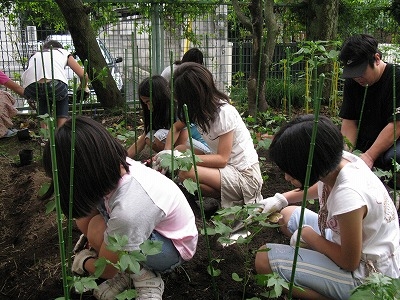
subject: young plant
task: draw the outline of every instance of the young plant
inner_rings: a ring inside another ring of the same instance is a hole
[[[371,300],[388,300],[399,299],[400,295],[400,279],[393,279],[384,275],[380,273],[372,273],[366,280],[363,284],[357,287],[352,293],[349,299],[354,300],[370,299]]]
[[[107,265],[110,264],[121,272],[139,274],[141,267],[140,263],[146,261],[148,255],[154,255],[160,253],[162,248],[162,242],[158,241],[153,241],[147,240],[140,245],[140,250],[125,251],[124,248],[128,242],[128,237],[124,235],[124,236],[115,235],[109,237],[109,244],[107,248],[112,251],[118,253],[118,260],[115,264],[103,257],[98,259],[95,264],[95,272],[92,276],[86,277],[75,277],[70,278],[70,284],[76,291],[82,295],[87,290],[96,289],[97,287],[96,279],[98,279],[104,271]],[[137,298],[137,292],[129,286],[128,289],[116,296],[116,298],[121,300]],[[61,300],[65,298],[59,298],[56,300]]]
[[[236,206],[219,210],[211,219],[212,226],[208,226],[206,229],[201,231],[202,234],[213,235],[219,236],[217,240],[222,246],[227,247],[236,243],[243,254],[245,261],[243,269],[244,273],[242,276],[236,273],[232,273],[232,279],[238,282],[242,282],[243,289],[242,294],[244,299],[248,283],[252,278],[252,255],[255,251],[252,251],[250,243],[254,238],[264,227],[275,228],[280,226],[276,224],[281,216],[279,213],[261,213],[261,209],[259,204],[249,204],[242,206]],[[219,274],[218,270],[213,270]]]

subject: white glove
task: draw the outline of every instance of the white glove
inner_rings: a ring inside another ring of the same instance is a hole
[[[281,194],[280,193],[276,193],[273,197],[269,197],[258,202],[263,205],[264,205],[264,207],[262,213],[271,213],[279,211],[285,207],[288,206],[288,202],[286,198]]]
[[[164,174],[171,169],[171,153],[173,153],[174,158],[181,157],[182,153],[176,150],[170,151],[172,150],[162,150],[153,157],[153,161],[152,168]]]
[[[291,237],[290,242],[290,246],[291,246],[295,247],[297,240],[298,232],[298,228],[293,234]],[[300,237],[300,240],[299,247],[304,248],[309,248],[309,247],[305,241],[304,241],[302,237]],[[311,226],[307,225],[303,225],[303,230],[305,227],[309,227],[313,229]]]
[[[86,276],[87,272],[84,267],[85,262],[89,259],[92,258],[97,258],[97,254],[96,251],[88,249],[83,249],[83,250],[75,254],[74,260],[71,269],[74,274],[81,276]]]

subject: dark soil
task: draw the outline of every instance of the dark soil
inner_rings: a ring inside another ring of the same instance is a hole
[[[41,147],[38,142],[33,139],[29,141],[20,141],[15,137],[0,140],[0,276],[0,299],[38,299],[42,300],[59,298],[63,296],[60,258],[59,239],[55,212],[46,215],[45,203],[38,199],[38,192],[42,185],[49,181],[44,174],[40,164],[41,152]],[[163,299],[186,299],[201,300],[215,299],[232,300],[247,299],[258,296],[264,290],[255,284],[251,278],[248,283],[237,282],[232,279],[232,273],[236,273],[243,277],[247,269],[253,275],[254,251],[267,242],[287,243],[288,242],[276,229],[264,228],[261,233],[254,238],[247,251],[235,244],[227,247],[221,247],[214,239],[210,239],[211,253],[211,258],[222,260],[214,267],[221,270],[221,274],[214,278],[214,285],[211,276],[207,273],[208,259],[207,245],[204,236],[200,235],[197,251],[193,259],[171,274],[163,276],[165,283],[165,290]],[[281,172],[266,160],[261,160],[261,170],[268,178],[264,183],[262,194],[266,197],[286,190],[290,187],[285,181]],[[33,162],[29,165],[18,167],[19,159],[18,152],[23,149],[32,149],[34,154]],[[37,132],[36,122],[20,117],[15,122],[15,127],[24,126],[29,126],[32,132]],[[199,230],[203,227],[199,209],[193,204]],[[99,119],[104,124],[115,123],[115,120]],[[75,229],[72,237],[76,241],[80,233]],[[266,150],[259,150],[260,157],[266,157]],[[88,296],[84,299],[93,299]]]

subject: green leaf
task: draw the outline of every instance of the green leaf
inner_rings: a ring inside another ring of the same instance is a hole
[[[195,195],[195,193],[197,190],[197,186],[196,182],[195,182],[190,178],[183,180],[183,185],[188,192],[193,195]]]
[[[74,276],[73,279],[73,286],[75,289],[79,294],[83,294],[84,293],[86,289],[97,289],[98,287],[96,282],[96,278],[92,276],[86,277],[82,277]]]
[[[237,273],[232,273],[232,279],[237,282],[239,282],[243,281],[243,277],[242,279]]]
[[[140,247],[140,248],[145,255],[154,255],[160,253],[162,249],[163,242],[159,241],[146,240],[146,241],[141,244]]]
[[[119,300],[132,299],[137,297],[138,295],[136,290],[132,289],[127,289],[129,290],[126,290],[114,297]]]
[[[52,200],[50,201],[45,205],[46,211],[45,210],[46,214],[52,213],[50,212],[55,211],[56,207],[56,203],[55,200]]]
[[[51,184],[52,183],[47,182],[49,183],[46,183],[42,184],[42,185],[39,190],[38,192],[38,196],[40,197],[44,195],[48,190]]]
[[[99,278],[103,273],[108,263],[108,260],[103,257],[101,257],[97,259],[95,263],[95,271],[94,276],[97,278]]]
[[[219,269],[214,269],[213,267],[209,265],[207,268],[208,273],[212,276],[215,277],[219,276],[221,274],[221,270]]]

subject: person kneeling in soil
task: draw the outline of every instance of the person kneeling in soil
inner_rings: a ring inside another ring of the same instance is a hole
[[[168,134],[164,149],[170,151],[172,143],[184,128],[186,120],[183,106],[187,105],[189,121],[196,125],[199,133],[211,150],[211,154],[197,155],[201,162],[197,162],[197,171],[202,195],[207,197],[207,207],[220,206],[224,208],[256,202],[262,199],[261,190],[263,182],[257,154],[250,133],[237,110],[231,103],[228,96],[217,89],[211,72],[200,64],[192,62],[184,62],[174,72],[174,95],[177,102],[177,114],[180,121],[174,123],[173,128]],[[196,180],[196,174],[193,167],[188,171],[179,171],[179,180],[183,182],[186,179]],[[178,146],[176,151],[185,151]],[[157,161],[159,155],[154,158]]]
[[[326,117],[319,118],[317,131],[308,191],[307,199],[319,199],[319,214],[305,208],[303,225],[301,231],[301,246],[299,250],[294,283],[303,289],[293,288],[293,298],[308,299],[348,299],[355,288],[363,283],[372,272],[379,272],[392,278],[400,278],[399,221],[395,206],[382,182],[359,157],[343,150],[343,136],[337,127]],[[283,217],[280,221],[281,231],[291,238],[290,245],[274,244],[268,243],[260,248],[255,260],[256,272],[262,274],[277,273],[289,283],[291,276],[294,253],[299,227],[301,207],[286,205],[302,201],[303,197],[314,118],[311,114],[297,118],[285,125],[275,136],[269,148],[269,157],[285,174],[285,179],[294,185],[297,189],[262,200],[265,211],[280,210]]]
[[[115,296],[128,288],[132,282],[138,294],[137,299],[162,299],[164,285],[160,273],[168,272],[193,257],[196,250],[198,235],[194,215],[184,195],[174,182],[156,171],[127,157],[127,152],[119,142],[99,123],[87,117],[77,116],[76,122],[72,216],[76,221],[78,227],[87,238],[91,249],[83,249],[75,255],[72,267],[73,273],[82,276],[95,273],[95,263],[101,256],[116,264],[119,254],[108,249],[108,238],[112,236],[125,236],[129,239],[123,251],[139,250],[139,246],[147,240],[154,240],[163,242],[161,253],[147,256],[147,260],[143,263],[139,274],[121,273],[111,265],[107,265],[101,277],[107,280],[100,284],[93,294],[98,299],[115,299]],[[64,214],[69,215],[72,121],[69,120],[56,131],[55,140],[61,207]],[[47,143],[43,155],[43,164],[47,175],[52,178],[52,163],[49,143]]]

